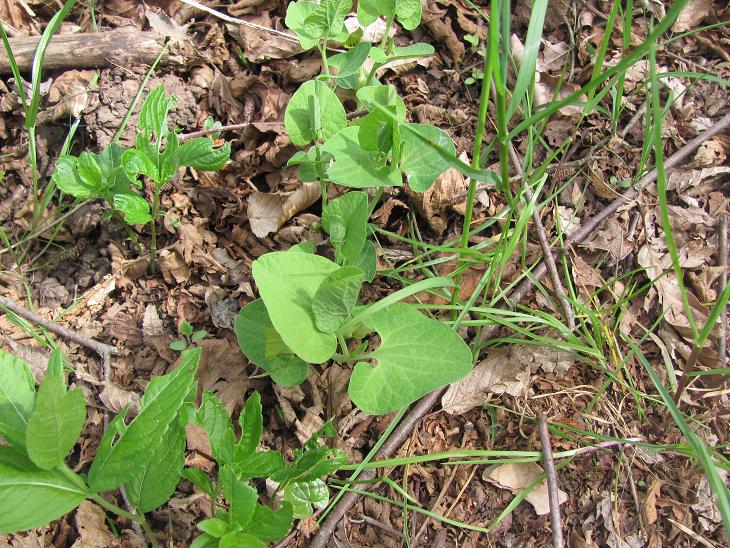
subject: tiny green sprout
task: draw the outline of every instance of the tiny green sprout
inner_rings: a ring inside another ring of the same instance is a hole
[[[471,45],[471,51],[475,51],[478,46],[480,40],[478,36],[476,35],[471,34],[468,34],[464,35],[464,40]]]
[[[209,334],[204,330],[199,330],[195,331],[191,323],[184,319],[180,323],[178,327],[178,333],[182,338],[182,339],[174,341],[168,346],[173,350],[182,352],[192,345],[195,342],[203,339]]]

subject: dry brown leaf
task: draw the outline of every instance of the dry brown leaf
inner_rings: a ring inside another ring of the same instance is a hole
[[[718,135],[700,145],[692,160],[687,167],[697,168],[713,166],[718,166],[724,163],[730,150],[730,137]]]
[[[531,374],[541,369],[547,372],[565,372],[577,361],[573,356],[554,348],[536,347],[521,345],[510,345],[489,350],[485,359],[477,365],[467,377],[449,387],[442,398],[442,406],[445,411],[452,414],[461,414],[488,401],[490,394],[507,394],[517,397],[528,388]]]
[[[246,371],[247,362],[238,346],[225,339],[217,339],[207,338],[197,342],[198,346],[202,348],[202,352],[198,372],[198,378],[201,391],[205,389],[213,391],[219,398],[225,407],[231,412],[236,406],[240,407],[242,398],[248,386]]]
[[[158,265],[161,273],[166,283],[171,285],[176,284],[185,284],[190,280],[191,274],[190,269],[178,252],[171,249],[166,249],[159,252],[158,257]]]
[[[651,525],[655,523],[657,519],[657,498],[659,497],[663,483],[660,479],[655,476],[653,476],[642,505],[641,510],[642,517],[645,525]]]
[[[669,176],[667,186],[668,190],[675,190],[680,193],[691,187],[694,187],[710,179],[730,173],[730,166],[714,166],[705,168],[690,170],[683,169],[673,171]]]
[[[247,212],[252,232],[259,238],[263,238],[276,231],[297,213],[305,209],[317,201],[321,195],[321,186],[317,183],[303,183],[298,189],[291,193],[286,194],[255,192],[249,197]]]
[[[140,398],[138,394],[134,392],[125,390],[113,382],[105,381],[101,383],[103,387],[99,397],[106,408],[114,413],[120,412],[124,407],[128,407],[128,412],[129,416],[135,416],[139,413],[140,405]]]
[[[49,353],[38,348],[17,342],[8,336],[3,338],[15,355],[26,363],[30,368],[35,378],[38,383],[43,378],[47,369],[48,361],[50,357]]]
[[[579,287],[589,290],[602,287],[605,283],[600,274],[590,265],[579,256],[575,255],[572,259],[573,275]]]
[[[406,187],[406,194],[415,207],[417,212],[425,219],[431,229],[440,235],[447,229],[447,210],[452,209],[463,215],[464,202],[452,207],[455,201],[453,196],[462,194],[467,191],[468,185],[462,173],[454,168],[450,168],[440,176],[432,186],[424,192],[415,192]],[[462,155],[462,160],[466,157]]]
[[[149,23],[150,29],[160,38],[164,41],[169,38],[170,42],[174,44],[182,45],[190,39],[187,34],[187,30],[190,24],[181,25],[172,19],[163,12],[152,9],[148,7],[145,10],[145,16]]]
[[[513,463],[489,466],[483,473],[483,479],[500,487],[509,490],[516,495],[541,476],[544,472],[543,468],[534,462],[529,463]],[[550,510],[547,482],[543,479],[525,498],[534,508],[538,515],[548,514]],[[559,504],[564,504],[568,499],[567,493],[558,489]]]
[[[624,259],[632,252],[634,248],[633,244],[624,237],[624,230],[617,220],[611,218],[603,223],[601,228],[594,232],[594,236],[589,240],[580,244],[581,246],[591,250],[607,251],[612,257],[616,264]]]
[[[143,315],[142,324],[144,337],[152,337],[162,335],[164,332],[164,327],[157,310],[156,306],[153,304],[148,304]]]
[[[436,1],[429,1],[424,4],[422,20],[425,26],[433,36],[438,44],[443,44],[450,54],[450,59],[451,65],[458,65],[462,60],[465,53],[465,47],[463,43],[457,36],[453,28],[451,19],[447,14],[447,10],[441,8]]]
[[[271,59],[282,59],[291,57],[303,51],[295,37],[293,41],[280,35],[242,25],[238,26],[232,24],[228,26],[231,33],[241,45],[246,58],[256,63]],[[278,18],[274,24],[267,13],[262,15],[241,17],[248,22],[253,23],[280,31],[286,31]]]
[[[714,0],[689,0],[678,16],[672,27],[672,31],[676,33],[684,32],[695,28],[709,13],[712,7]]]
[[[76,510],[75,519],[76,527],[80,537],[71,545],[75,548],[108,548],[120,546],[119,540],[109,531],[106,525],[106,516],[104,512],[101,508],[89,501],[83,501]]]

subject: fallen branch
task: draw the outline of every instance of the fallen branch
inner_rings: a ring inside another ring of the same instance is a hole
[[[115,65],[120,66],[151,65],[165,46],[159,43],[155,32],[141,31],[131,27],[123,27],[106,32],[65,34],[55,35],[46,51],[43,67],[46,71],[72,68],[76,69],[106,67]],[[9,38],[10,46],[21,72],[28,72],[31,68],[40,37]],[[161,62],[168,65],[181,65],[185,62],[181,56],[167,54]],[[10,74],[12,69],[7,55],[0,55],[0,74]]]
[[[554,548],[563,548],[564,542],[561,523],[559,493],[557,479],[557,474],[553,458],[549,431],[545,415],[540,411],[538,414],[538,427],[546,474],[548,490],[548,494],[552,534],[552,543]]]
[[[397,451],[416,425],[440,399],[448,387],[443,387],[428,394],[418,401],[397,427],[375,456],[376,459],[388,458]],[[568,235],[565,243],[580,243],[593,233],[601,223],[623,206],[635,199],[646,186],[656,181],[657,174],[656,170],[652,170],[641,178],[634,187],[615,200],[586,223],[583,227]],[[348,492],[339,501],[310,544],[310,548],[325,548],[338,523],[359,499],[360,494]],[[703,143],[730,126],[730,113],[722,118],[710,128],[687,143],[665,161],[665,169],[673,168],[685,159]],[[517,303],[526,297],[532,287],[532,280],[544,276],[547,270],[544,262],[536,267],[531,277],[527,277],[509,297],[508,302]],[[500,324],[493,324],[482,331],[482,341],[493,337],[499,328]]]
[[[58,335],[90,349],[98,353],[103,359],[105,355],[121,356],[121,352],[116,347],[93,340],[67,328],[63,327],[52,321],[48,320],[37,314],[28,310],[10,299],[0,296],[0,305],[6,308],[15,314],[40,326]]]

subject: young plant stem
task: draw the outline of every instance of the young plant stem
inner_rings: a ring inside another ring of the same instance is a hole
[[[327,205],[327,195],[328,191],[327,186],[327,182],[325,178],[324,169],[321,159],[321,151],[319,141],[315,141],[315,146],[316,162],[319,182],[320,182],[322,205],[323,213]]]
[[[156,270],[157,237],[156,224],[158,213],[160,197],[160,187],[156,184],[155,187],[153,197],[151,229],[150,263],[150,270],[153,275]]]
[[[381,41],[380,48],[384,50],[388,40],[390,32],[394,23],[395,14],[392,14],[387,20],[385,32]],[[369,86],[373,79],[378,68],[382,67],[382,64],[374,63],[366,79],[365,86]]]
[[[327,57],[326,53],[327,49],[327,40],[325,40],[323,44],[318,44],[317,49],[319,50],[322,61],[324,73],[328,81],[330,78],[330,74],[329,67],[327,61]]]
[[[155,548],[159,548],[160,545],[144,515],[132,513],[125,510],[114,504],[107,501],[102,497],[97,494],[90,497],[90,498],[105,509],[122,517],[140,525],[151,544]]]

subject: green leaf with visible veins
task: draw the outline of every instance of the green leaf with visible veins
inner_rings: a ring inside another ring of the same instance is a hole
[[[401,162],[401,169],[405,172],[410,188],[417,192],[424,192],[429,189],[438,177],[451,167],[451,163],[444,157],[440,155],[432,148],[424,145],[422,141],[411,131],[400,131],[404,144]],[[447,133],[437,127],[425,124],[404,124],[415,130],[430,141],[434,143],[450,154],[455,155],[456,151],[453,142]]]
[[[223,486],[223,493],[230,506],[230,516],[240,528],[246,529],[253,518],[257,503],[258,495],[257,491],[246,481],[238,478],[230,467],[226,465],[219,472],[219,480]]]
[[[315,12],[318,7],[317,3],[304,0],[296,2],[292,2],[288,4],[285,18],[285,23],[288,28],[295,32],[303,49],[308,50],[314,47],[318,42],[321,37],[319,31],[314,35],[310,35],[305,28],[305,22],[308,17]]]
[[[94,190],[95,193],[101,193],[102,189],[102,182],[103,178],[101,169],[94,154],[86,151],[84,151],[79,156],[77,164],[77,171],[80,178],[84,183]]]
[[[322,226],[332,236],[330,229],[331,225],[330,221],[334,217],[339,218],[344,225],[344,232],[337,240],[331,239],[336,251],[336,256],[338,263],[343,264],[354,265],[363,248],[366,239],[367,221],[369,215],[368,198],[364,192],[349,192],[329,202],[322,213]]]
[[[35,388],[35,381],[29,368],[23,361],[6,351],[0,349],[0,435],[14,447],[21,450],[25,450],[25,434],[28,421],[32,414],[36,399]]]
[[[285,111],[284,121],[287,132],[292,143],[300,146],[304,146],[320,138],[327,139],[347,126],[345,109],[339,99],[332,89],[323,82],[316,80],[310,80],[302,85],[293,95]],[[320,115],[318,120],[313,118],[314,108],[318,109]]]
[[[344,25],[344,20],[352,6],[352,0],[321,0],[318,7],[304,21],[303,27],[306,33],[311,36],[320,36],[326,39],[332,39],[342,32]]]
[[[114,194],[112,204],[116,210],[124,214],[124,220],[129,224],[146,224],[152,220],[149,205],[141,196],[131,193]]]
[[[333,333],[348,319],[356,303],[365,276],[360,268],[353,266],[345,266],[334,272],[325,279],[316,293],[312,307],[317,327],[321,331]]]
[[[83,481],[79,476],[77,483],[58,470],[40,470],[26,457],[7,446],[0,445],[0,533],[4,534],[27,530],[43,526],[73,510],[85,499],[88,493],[83,487]]]
[[[366,27],[374,22],[377,18],[382,16],[386,19],[392,17],[395,13],[396,0],[359,0],[358,3],[357,17],[360,23]]]
[[[300,519],[307,517],[313,514],[313,506],[318,509],[324,508],[329,500],[329,493],[326,484],[320,479],[316,479],[308,482],[294,482],[287,485],[283,491],[283,500],[292,504],[294,517]]]
[[[406,406],[430,391],[461,379],[472,370],[472,353],[460,336],[446,325],[425,316],[411,306],[403,303],[396,303],[363,319],[364,326],[377,332],[381,340],[380,346],[370,354],[376,365],[362,362],[356,364],[351,377],[348,392],[353,402],[367,414],[382,415]]]
[[[179,482],[185,459],[186,437],[184,428],[179,424],[173,424],[164,436],[162,442],[147,460],[135,476],[125,483],[126,492],[132,505],[142,513],[150,512],[167,502],[170,498]]]
[[[309,365],[290,351],[274,328],[262,299],[257,299],[244,307],[236,318],[234,328],[240,348],[248,360],[264,369],[277,384],[286,387],[295,386],[306,380]]]
[[[26,445],[28,456],[41,469],[50,470],[62,464],[67,453],[72,449],[80,435],[86,419],[86,407],[82,390],[77,388],[67,392],[63,369],[62,351],[56,350],[49,360],[46,375],[38,389],[35,408],[28,422],[26,433]]]
[[[213,140],[207,137],[200,137],[185,142],[177,148],[166,162],[166,169],[174,171],[179,167],[188,166],[201,171],[217,171],[221,169],[230,158],[231,146],[228,141],[222,147],[215,148]]]
[[[253,535],[246,532],[242,532],[231,532],[221,538],[218,547],[221,548],[266,548],[267,544]]]
[[[98,195],[97,189],[82,181],[78,174],[77,168],[78,162],[78,158],[68,155],[60,157],[57,161],[52,179],[55,184],[62,192],[81,199],[86,199]]]
[[[128,177],[135,178],[139,175],[147,177],[156,183],[161,184],[164,182],[161,177],[159,171],[152,158],[146,153],[137,149],[128,149],[123,154],[121,160],[123,168]]]
[[[115,428],[108,428],[101,442],[89,473],[89,485],[96,491],[110,490],[131,479],[148,461],[162,442],[173,421],[177,420],[178,413],[195,385],[195,377],[201,352],[199,348],[186,350],[182,355],[180,365],[169,375],[155,378],[150,384],[143,399],[139,415],[124,429],[118,422]]]
[[[327,171],[327,176],[335,183],[354,188],[382,187],[387,186],[402,186],[402,174],[394,167],[386,164],[379,156],[378,152],[364,150],[359,142],[359,127],[351,126],[340,131],[328,139],[321,148],[334,157],[334,161]]]
[[[209,390],[205,390],[202,397],[202,402],[197,414],[197,422],[207,433],[211,446],[213,456],[219,465],[230,463],[233,461],[235,437],[234,436],[232,422],[229,414],[218,398]]]
[[[246,529],[247,533],[252,534],[262,541],[271,542],[283,539],[291,530],[293,518],[293,510],[291,504],[284,502],[281,507],[275,511],[259,504],[258,503],[250,524]]]
[[[138,121],[139,127],[154,133],[158,143],[167,135],[169,131],[167,119],[170,109],[178,102],[174,95],[167,97],[165,91],[164,87],[161,83],[153,89],[148,95],[140,111]]]
[[[299,252],[273,252],[264,255],[253,262],[252,268],[253,276],[270,317],[272,324],[286,345],[303,360],[309,363],[322,363],[328,360],[335,352],[337,342],[334,334],[321,332],[317,329],[311,307],[317,291],[326,277],[339,268],[335,263],[323,257]]]
[[[260,442],[263,430],[263,418],[261,400],[260,394],[255,390],[245,402],[244,408],[239,416],[239,425],[242,431],[241,437],[236,447],[235,458],[237,460],[241,459],[253,454],[256,450]]]

